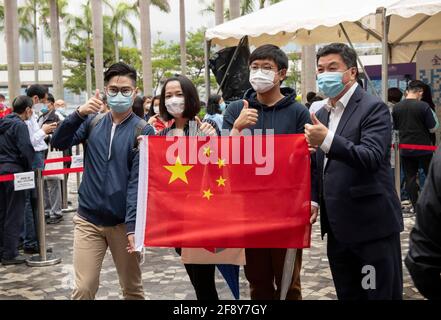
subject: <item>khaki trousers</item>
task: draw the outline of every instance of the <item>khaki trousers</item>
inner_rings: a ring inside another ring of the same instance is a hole
[[[116,267],[124,299],[144,299],[141,271],[139,263],[140,257],[139,253],[133,254],[129,254],[126,248],[128,243],[125,225],[123,224],[111,227],[100,227],[88,222],[76,214],[73,220],[75,225],[74,232],[74,239],[73,262],[75,274],[75,287],[72,294],[72,299],[77,300],[93,300],[99,287],[99,279],[104,257],[108,247],[110,249],[114,263]]]
[[[250,294],[252,300],[280,300],[281,285],[286,249],[246,249],[246,264],[244,268],[246,277],[250,285]],[[302,300],[300,276],[300,272],[302,261],[302,249],[297,250],[291,285],[289,287],[286,300]]]

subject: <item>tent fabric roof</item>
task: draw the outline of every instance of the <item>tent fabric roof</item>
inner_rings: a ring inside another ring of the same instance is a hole
[[[380,42],[382,35],[382,23],[381,14],[376,14],[378,9],[384,7],[387,15],[391,16],[389,36],[389,43],[396,45],[416,43],[420,41],[436,41],[441,40],[441,35],[436,31],[441,29],[441,0],[371,0],[367,1],[339,0],[308,0],[301,3],[295,0],[286,0],[250,14],[217,26],[206,31],[206,39],[215,44],[226,46],[235,46],[243,36],[248,35],[250,44],[257,46],[266,43],[284,45],[291,42],[303,45],[336,42],[347,42],[339,24],[342,23],[352,42],[357,43]]]

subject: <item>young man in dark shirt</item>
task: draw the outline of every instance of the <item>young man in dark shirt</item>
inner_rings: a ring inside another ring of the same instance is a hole
[[[399,130],[399,144],[428,145],[432,145],[431,138],[431,132],[435,131],[436,123],[429,105],[421,100],[424,90],[424,83],[418,80],[410,81],[408,86],[406,99],[396,104],[393,109],[392,113],[395,130]],[[427,175],[433,152],[425,150],[408,150],[404,149],[400,151],[402,164],[405,172],[406,180],[406,190],[410,197],[413,206],[415,209],[418,198],[417,175],[420,162],[426,175]]]

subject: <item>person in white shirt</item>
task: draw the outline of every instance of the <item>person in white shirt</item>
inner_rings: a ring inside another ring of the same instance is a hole
[[[41,110],[47,102],[48,94],[48,89],[41,85],[36,84],[30,86],[26,91],[27,96],[31,98],[33,102],[33,114],[31,118],[25,122],[28,127],[31,142],[35,152],[32,167],[33,170],[38,169],[44,169],[44,158],[48,147],[45,141],[46,137],[56,129],[57,125],[56,123],[48,124],[44,124],[41,128],[38,124],[38,117]],[[26,197],[25,208],[25,220],[23,234],[22,232],[24,254],[33,254],[39,252],[36,230],[36,219],[35,219],[37,212],[35,191],[29,191]]]

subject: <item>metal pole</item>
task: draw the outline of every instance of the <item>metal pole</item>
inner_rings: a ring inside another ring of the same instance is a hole
[[[78,194],[79,189],[81,176],[79,172],[77,173],[76,174],[76,178],[77,192]],[[80,145],[77,145],[76,148],[76,154],[77,156],[80,155]]]
[[[388,70],[389,56],[388,52],[389,50],[388,43],[389,21],[389,17],[386,16],[386,10],[384,7],[382,10],[383,35],[382,44],[382,97],[384,102],[388,102],[388,96],[387,98],[388,92]]]
[[[211,40],[208,40],[204,42],[205,64],[205,83],[206,93],[205,102],[208,104],[209,97],[211,93],[210,73],[209,64],[209,56],[211,45]]]
[[[394,176],[395,180],[395,186],[398,197],[401,203],[401,170],[400,159],[399,138],[399,133],[398,131],[394,131],[394,141],[395,161],[395,167],[394,172],[395,172]]]
[[[291,285],[293,273],[294,271],[297,252],[297,249],[287,249],[286,251],[283,271],[281,283],[281,291],[280,300],[286,300],[286,295],[287,297],[288,290]]]
[[[38,234],[40,254],[32,257],[26,261],[28,266],[34,267],[38,267],[54,265],[61,262],[61,258],[57,258],[51,253],[47,253],[46,242],[46,232],[45,228],[46,226],[44,212],[44,197],[43,182],[42,169],[38,169],[36,173],[37,181],[36,179],[36,184],[38,199]]]

